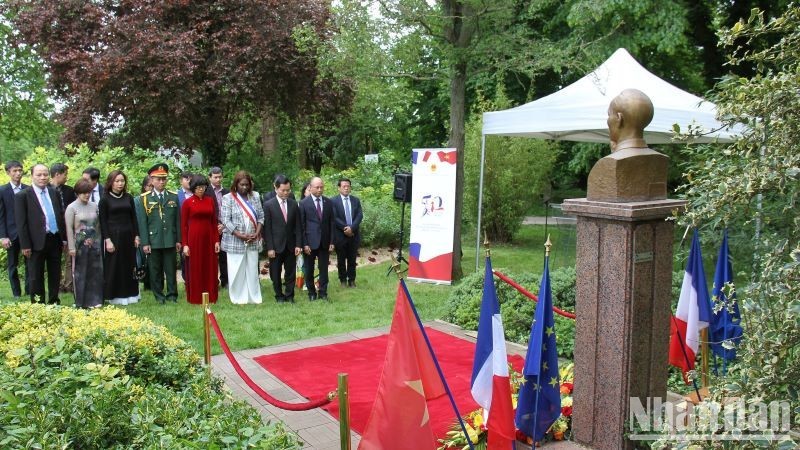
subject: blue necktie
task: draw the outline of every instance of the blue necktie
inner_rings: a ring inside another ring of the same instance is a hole
[[[45,209],[47,220],[47,227],[49,232],[54,234],[58,232],[58,229],[54,212],[50,199],[48,195],[45,195],[47,191],[45,187],[41,192],[42,201]]]
[[[350,206],[349,196],[345,196],[347,197],[344,197],[345,201],[345,210],[346,222],[348,226],[352,225],[351,209]]]

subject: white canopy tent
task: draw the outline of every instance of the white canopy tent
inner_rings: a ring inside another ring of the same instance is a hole
[[[649,96],[654,106],[654,118],[645,131],[645,139],[650,144],[672,143],[673,127],[676,123],[684,132],[690,124],[701,129],[702,136],[692,141],[697,143],[714,142],[726,143],[734,141],[737,130],[725,129],[723,124],[716,120],[716,105],[675,87],[646,70],[624,49],[620,48],[607,60],[593,71],[574,83],[552,94],[535,101],[507,110],[483,113],[481,161],[476,249],[480,248],[480,234],[486,135],[512,136],[585,142],[608,143],[607,112],[610,101],[625,89],[634,88],[640,90]],[[476,269],[479,261],[476,255]]]

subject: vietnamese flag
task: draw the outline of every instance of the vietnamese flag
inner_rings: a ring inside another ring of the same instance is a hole
[[[447,152],[443,151],[439,151],[438,150],[437,155],[438,156],[440,161],[452,164],[456,164],[457,160],[457,151],[451,151]]]
[[[403,280],[399,284],[383,369],[374,404],[358,448],[367,450],[372,449],[436,449],[436,442],[430,426],[427,404],[427,399],[433,399],[444,394],[445,390],[412,309]]]

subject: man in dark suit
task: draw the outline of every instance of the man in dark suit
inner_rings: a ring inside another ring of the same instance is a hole
[[[11,181],[0,187],[0,243],[7,251],[7,271],[14,298],[18,298],[22,295],[18,271],[20,248],[15,213],[14,197],[19,192],[28,187],[21,183],[23,168],[19,161],[8,161],[5,165],[5,170]],[[29,279],[28,272],[26,269],[25,282],[25,295],[28,295],[29,287]]]
[[[277,302],[294,302],[294,295],[296,263],[296,258],[300,253],[302,240],[298,206],[296,201],[290,197],[291,189],[291,182],[285,175],[278,175],[275,179],[274,183],[277,196],[263,203],[265,222],[262,233],[269,260],[269,270]],[[285,291],[281,284],[281,269],[284,269]]]
[[[266,204],[265,203],[270,200],[277,196],[277,188],[269,191],[262,194],[262,203]],[[280,177],[287,177],[283,174],[276,174],[274,180],[276,180]],[[289,198],[296,200],[293,192],[289,192]],[[276,182],[274,181],[273,184]]]
[[[339,281],[342,286],[355,287],[356,269],[356,259],[360,242],[360,225],[363,219],[363,214],[360,200],[351,194],[351,181],[346,178],[340,178],[337,183],[339,194],[331,199],[334,215],[334,233],[333,238],[337,256],[337,265]]]
[[[55,163],[50,168],[50,185],[55,189],[60,201],[63,210],[66,211],[66,207],[76,200],[77,198],[73,188],[66,184],[69,168],[64,163]],[[72,258],[64,258],[63,268],[61,277],[60,292],[72,292]]]
[[[61,260],[62,252],[67,240],[65,221],[60,199],[55,190],[48,184],[50,176],[49,168],[43,164],[35,164],[32,169],[32,185],[15,195],[15,214],[22,254],[29,258],[28,267],[30,274],[30,294],[32,302],[44,302],[47,295],[47,303],[60,304],[58,296],[61,271]],[[47,292],[45,292],[44,279],[45,267],[48,275]]]
[[[88,167],[82,172],[82,177],[88,181],[92,184],[92,191],[90,194],[90,201],[95,203],[99,202],[103,194],[103,186],[99,184],[100,172],[97,168],[92,167]]]
[[[301,201],[299,206],[301,221],[303,251],[305,255],[304,260],[304,274],[310,300],[327,299],[328,271],[329,254],[334,248],[332,243],[333,223],[333,211],[330,199],[323,196],[324,188],[324,181],[318,177],[313,177],[310,183],[311,194]],[[314,267],[315,259],[318,263],[319,273],[319,291],[315,288],[314,279]]]
[[[211,196],[215,203],[215,210],[217,214],[218,224],[218,231],[221,237],[224,227],[221,221],[221,213],[222,197],[230,191],[222,186],[223,174],[222,169],[218,167],[212,167],[209,172],[209,179],[211,190],[214,195]],[[220,272],[219,281],[220,288],[226,288],[228,284],[227,261],[227,255],[225,251],[220,250],[218,254],[218,263]]]

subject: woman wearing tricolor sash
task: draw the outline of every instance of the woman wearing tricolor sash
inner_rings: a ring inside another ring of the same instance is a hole
[[[264,223],[264,214],[259,194],[254,189],[252,177],[247,171],[238,171],[234,177],[230,192],[222,197],[221,214],[221,220],[224,226],[222,238],[222,250],[227,253],[227,265],[229,286],[228,290],[231,301],[235,304],[258,304],[262,302],[258,268],[258,254],[262,250],[261,229]]]

